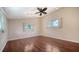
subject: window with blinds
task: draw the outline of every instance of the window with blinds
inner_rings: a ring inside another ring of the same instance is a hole
[[[51,28],[60,28],[61,26],[61,20],[59,19],[52,19],[54,20],[50,20],[48,23],[48,27]]]
[[[4,19],[1,13],[0,14],[0,32],[4,32]]]

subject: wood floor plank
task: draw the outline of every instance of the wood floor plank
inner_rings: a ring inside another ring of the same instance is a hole
[[[27,38],[21,39],[10,41],[8,42],[3,51],[4,52],[79,52],[79,43],[76,43],[68,41],[58,39],[54,38],[47,37],[43,36],[37,36],[35,37]]]

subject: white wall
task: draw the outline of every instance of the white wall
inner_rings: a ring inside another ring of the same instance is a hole
[[[47,36],[54,38],[63,39],[61,40],[66,40],[70,41],[77,42],[79,43],[79,8],[74,7],[76,8],[73,7],[72,9],[71,7],[69,8],[65,7],[67,8],[62,8],[58,10],[57,10],[54,12],[53,12],[47,16],[46,16],[43,18],[34,18],[22,19],[18,20],[20,19],[12,19],[8,20],[9,30],[9,39],[12,40],[18,39],[21,38],[27,38],[28,37],[40,35]],[[62,28],[58,29],[51,29],[47,27],[48,25],[48,21],[54,18],[61,18],[62,20],[62,24],[63,22]],[[32,23],[34,27],[34,29],[30,31],[23,32],[23,23]]]
[[[5,31],[4,33],[0,33],[0,50],[1,52],[4,48],[8,40],[8,33],[7,24],[7,20],[5,16],[2,12],[2,9],[0,9],[0,13],[2,14],[4,18],[3,17],[4,21],[4,25]]]
[[[61,9],[56,11],[45,17],[44,16],[42,23],[43,21],[42,25],[43,25],[42,29],[43,27],[42,31],[43,29],[42,34],[45,36],[47,36],[60,39],[66,40],[70,41],[77,42],[79,43],[79,8],[73,8],[75,7],[71,8],[72,7],[68,8],[61,8]],[[58,29],[51,29],[47,27],[47,25],[48,21],[53,19],[54,18],[61,18],[63,23],[63,24],[62,28]]]
[[[8,20],[9,30],[9,40],[13,40],[17,39],[26,38],[34,36],[36,36],[41,33],[39,32],[40,30],[39,29],[39,25],[40,21],[39,23],[39,18],[28,18],[26,19],[12,19]],[[23,23],[29,23],[33,24],[33,29],[31,30],[23,31]]]

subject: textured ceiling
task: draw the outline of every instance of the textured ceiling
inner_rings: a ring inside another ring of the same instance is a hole
[[[6,14],[9,19],[18,19],[25,18],[29,18],[42,17],[46,15],[39,16],[39,14],[34,14],[39,11],[37,9],[36,7],[5,7],[3,8]],[[60,8],[54,7],[46,7],[49,9],[46,10],[47,14],[48,14]]]

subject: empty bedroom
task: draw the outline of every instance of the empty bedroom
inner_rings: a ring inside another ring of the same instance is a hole
[[[79,8],[77,7],[0,7],[0,52],[79,52]]]

